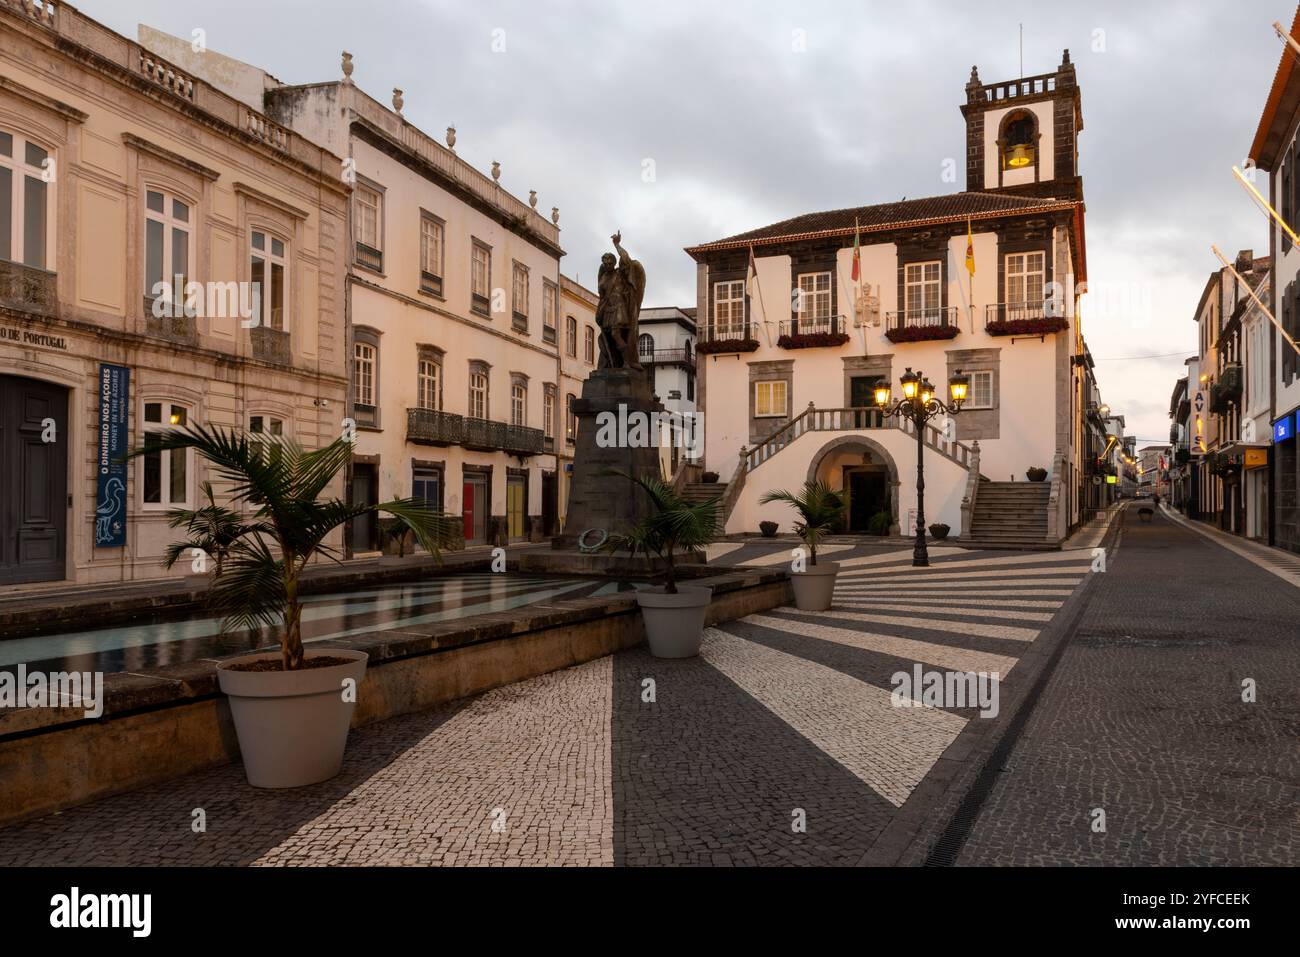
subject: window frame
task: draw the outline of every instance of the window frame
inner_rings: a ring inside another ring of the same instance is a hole
[[[510,425],[527,428],[528,382],[518,377],[512,377],[511,388],[511,410]]]
[[[0,167],[10,170],[10,212],[9,255],[0,259],[33,269],[55,272],[51,265],[56,262],[57,246],[55,235],[57,208],[55,196],[57,176],[45,177],[46,170],[57,170],[57,151],[14,127],[3,127],[0,131],[11,138],[11,156],[0,155]],[[29,177],[42,184],[44,195],[44,207],[40,224],[43,241],[40,266],[29,262],[26,239],[27,181]],[[44,152],[48,166],[34,166],[25,159],[29,145]]]
[[[369,341],[354,340],[353,371],[354,380],[353,397],[354,405],[377,407],[378,389],[378,347]],[[363,387],[362,368],[367,368],[367,381]],[[363,393],[363,388],[368,394]],[[368,352],[368,356],[362,354]]]
[[[159,450],[152,452],[147,449],[147,435],[164,433],[189,424],[193,414],[193,407],[189,402],[153,395],[145,395],[140,398],[139,417],[141,442],[140,469],[137,475],[140,507],[143,512],[164,513],[175,508],[194,508],[195,457],[193,448],[168,450],[168,455]],[[155,503],[146,499],[145,471],[149,466],[149,460],[155,453],[158,457],[159,499]],[[172,478],[172,467],[179,451],[184,464],[184,499],[178,500],[171,498]],[[159,405],[159,422],[153,422],[148,419],[148,406]],[[184,412],[184,421],[172,425],[170,418],[178,408]],[[168,421],[162,421],[163,408],[168,409]]]
[[[421,350],[417,357],[417,408],[432,411],[441,411],[443,406],[443,368],[441,358],[428,350]],[[426,375],[426,366],[432,370],[432,375]],[[432,390],[431,395],[427,384],[432,381]]]
[[[555,344],[558,338],[557,319],[559,310],[558,289],[557,285],[549,280],[543,279],[543,342]]]
[[[162,267],[161,282],[171,286],[173,314],[178,315],[185,313],[185,285],[194,280],[195,246],[196,240],[193,225],[196,218],[196,203],[168,187],[146,183],[143,190],[144,225],[141,240],[141,263],[144,298],[147,307],[151,307],[156,298],[149,277],[149,225],[151,221],[159,223],[162,229]],[[185,281],[178,289],[173,283],[176,277],[174,258],[175,243],[174,234],[177,230],[186,236],[187,269],[184,275]],[[156,193],[162,197],[163,212],[149,209],[149,193]],[[176,202],[186,206],[189,218],[185,220],[176,219],[174,212]]]
[[[991,410],[997,408],[996,383],[996,376],[993,369],[979,369],[973,370],[963,369],[961,374],[970,378],[969,398],[963,405],[963,409],[972,411],[981,410]],[[987,378],[988,404],[980,404],[977,398],[980,390],[978,383],[981,378]]]
[[[384,190],[377,184],[359,178],[354,187],[354,214],[353,259],[356,264],[382,274],[384,269]],[[364,228],[364,221],[358,210],[362,207],[372,208],[362,200],[365,194],[373,195],[375,199],[373,206],[375,225],[374,244],[367,242],[363,236]]]
[[[446,236],[446,222],[423,208],[420,216],[419,251],[419,287],[421,292],[433,295],[439,298],[443,298],[445,270]],[[426,231],[426,227],[435,227],[437,232],[437,250],[436,261],[431,262],[429,256],[429,235]]]
[[[555,434],[557,403],[557,390],[555,384],[545,383],[543,387],[543,437],[554,441]]]
[[[1046,282],[1046,253],[1042,250],[1027,250],[1016,252],[1009,252],[1004,255],[1004,290],[1005,304],[1024,306],[1039,304],[1046,300],[1045,290]],[[1039,291],[1038,299],[1030,295],[1030,279],[1033,275],[1039,277],[1036,286]],[[1012,293],[1013,283],[1023,286],[1022,299],[1015,299]],[[1038,269],[1029,269],[1029,263],[1030,257],[1038,257]],[[1013,272],[1013,262],[1017,263],[1020,268]]]
[[[512,276],[511,295],[512,325],[515,331],[522,332],[527,332],[528,328],[530,285],[530,272],[528,266],[516,260],[512,260]]]
[[[567,355],[574,358],[577,358],[577,339],[578,321],[572,314],[566,316],[566,337],[565,350]]]
[[[908,317],[918,314],[938,316],[942,314],[943,304],[943,276],[942,261],[937,259],[903,263],[904,312]],[[935,304],[931,306],[925,303],[926,291],[933,288]],[[913,306],[913,290],[918,290],[922,300],[919,306]],[[935,273],[934,279],[926,278],[926,270],[932,267]],[[921,278],[912,279],[913,270],[919,270]]]
[[[490,375],[489,368],[483,363],[471,363],[469,370],[467,418],[486,420],[490,419]],[[476,414],[476,399],[477,395],[481,395],[481,414]],[[482,379],[482,389],[477,388],[478,379]]]
[[[832,316],[832,290],[834,279],[831,269],[797,274],[798,303],[800,307],[796,317],[801,321],[810,321],[829,320]],[[824,279],[826,288],[817,288],[817,284]],[[814,307],[810,312],[806,307],[810,300]],[[811,288],[805,288],[806,281]]]
[[[573,407],[577,397],[572,393],[566,393],[566,412],[565,435],[567,444],[576,444],[576,432],[577,420],[576,413]]]
[[[471,238],[470,277],[470,310],[486,318],[491,318],[492,261],[492,247],[476,238]],[[478,291],[479,253],[481,253],[483,265],[483,292]]]
[[[248,252],[250,269],[249,278],[253,283],[253,260],[259,257],[265,260],[264,278],[258,301],[259,323],[252,328],[265,328],[288,333],[291,326],[290,317],[290,257],[291,243],[272,231],[260,226],[249,228]],[[281,266],[283,281],[281,317],[279,326],[274,324],[272,311],[269,306],[269,300],[273,292],[273,284],[266,283],[265,278],[272,275],[277,264]],[[264,250],[258,250],[253,242],[256,235],[262,235],[266,241]],[[278,256],[273,252],[276,241],[282,245],[283,253]],[[272,321],[268,321],[267,316],[272,317]]]
[[[745,281],[741,279],[715,281],[713,285],[714,300],[713,323],[715,329],[731,330],[744,328],[746,315]],[[727,307],[727,318],[724,322],[720,316],[720,308],[724,303]],[[722,297],[719,290],[723,287],[730,287],[727,291],[734,294]],[[738,307],[740,319],[736,319],[734,314]]]
[[[754,418],[786,418],[789,414],[789,383],[784,379],[764,379],[754,381]],[[774,400],[778,385],[780,389],[781,403],[780,411],[776,411]],[[761,411],[765,403],[768,411]],[[766,402],[762,397],[766,391]]]
[[[596,359],[596,340],[594,327],[585,324],[584,329],[583,358],[588,365],[595,365]]]

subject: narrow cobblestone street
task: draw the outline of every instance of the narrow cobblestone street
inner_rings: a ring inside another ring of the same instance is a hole
[[[1296,865],[1300,851],[1300,589],[1160,513],[1149,525],[1127,517],[1107,572],[1096,582],[1088,607],[986,803],[958,862],[965,865],[1083,864],[1088,865]],[[1243,682],[1251,680],[1258,690],[1255,703],[1243,702]],[[1105,814],[1105,832],[1092,830],[1097,808]]]

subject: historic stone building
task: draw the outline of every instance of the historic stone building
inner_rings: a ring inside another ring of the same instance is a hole
[[[687,249],[697,264],[698,385],[705,418],[705,464],[726,482],[727,532],[754,531],[762,519],[790,525],[788,508],[758,503],[763,492],[818,478],[849,493],[848,531],[887,527],[909,535],[915,508],[917,435],[873,408],[873,389],[884,381],[897,393],[905,369],[923,371],[946,396],[948,378],[959,372],[970,378],[970,399],[948,428],[926,430],[926,519],[947,524],[965,539],[1007,545],[1059,541],[1083,515],[1082,491],[1092,464],[1086,461],[1083,413],[1089,399],[1086,351],[1077,314],[1076,286],[1086,280],[1083,207],[1076,138],[1083,127],[1075,71],[1067,53],[1054,73],[985,85],[973,71],[961,109],[967,122],[966,192],[804,215]],[[1032,467],[1048,471],[1045,484],[1024,480]],[[976,268],[973,277],[966,267],[968,235]],[[860,265],[854,279],[854,241],[860,237]]]
[[[501,187],[499,163],[487,175],[456,155],[454,129],[439,142],[403,118],[404,95],[394,89],[390,107],[367,95],[352,79],[355,64],[345,52],[340,80],[287,86],[259,68],[205,55],[186,58],[187,41],[166,38],[173,55],[235,96],[247,90],[278,124],[342,157],[352,196],[345,248],[350,389],[346,415],[356,426],[356,450],[349,473],[350,500],[373,503],[409,495],[425,499],[433,509],[460,516],[466,544],[539,540],[562,521],[561,471],[571,460],[567,398],[594,365],[594,296],[560,274],[559,211],[540,212],[535,191],[526,203]],[[372,517],[352,524],[348,542],[350,555],[362,555],[388,545]]]
[[[311,448],[340,434],[348,396],[343,281],[348,199],[340,158],[267,118],[258,96],[242,100],[63,4],[0,3],[0,534],[0,585],[43,581],[112,582],[159,577],[165,546],[179,535],[167,526],[167,510],[197,505],[208,470],[191,452],[154,453],[123,463],[120,451],[149,444],[151,433],[177,425],[206,424],[285,434]]]

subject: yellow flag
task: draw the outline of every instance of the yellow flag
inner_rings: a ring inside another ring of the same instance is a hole
[[[969,274],[973,277],[976,271],[973,244],[973,237],[971,224],[971,220],[968,216],[968,241],[965,260],[966,268]]]

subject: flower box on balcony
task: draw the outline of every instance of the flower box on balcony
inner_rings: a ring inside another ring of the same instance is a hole
[[[744,339],[733,339],[711,340],[698,343],[695,350],[697,354],[740,353],[757,351],[760,343],[755,339],[749,337]]]
[[[837,347],[848,342],[850,338],[847,333],[814,332],[808,333],[782,334],[778,339],[777,344],[779,348],[788,349],[794,349],[824,347]]]
[[[898,343],[937,340],[947,340],[955,338],[959,331],[957,325],[939,324],[933,325],[922,325],[894,326],[887,329],[885,335],[891,342]]]
[[[985,327],[988,334],[996,336],[1039,335],[1053,334],[1068,328],[1068,318],[1044,316],[1043,317],[1009,320],[996,320],[988,322]]]

